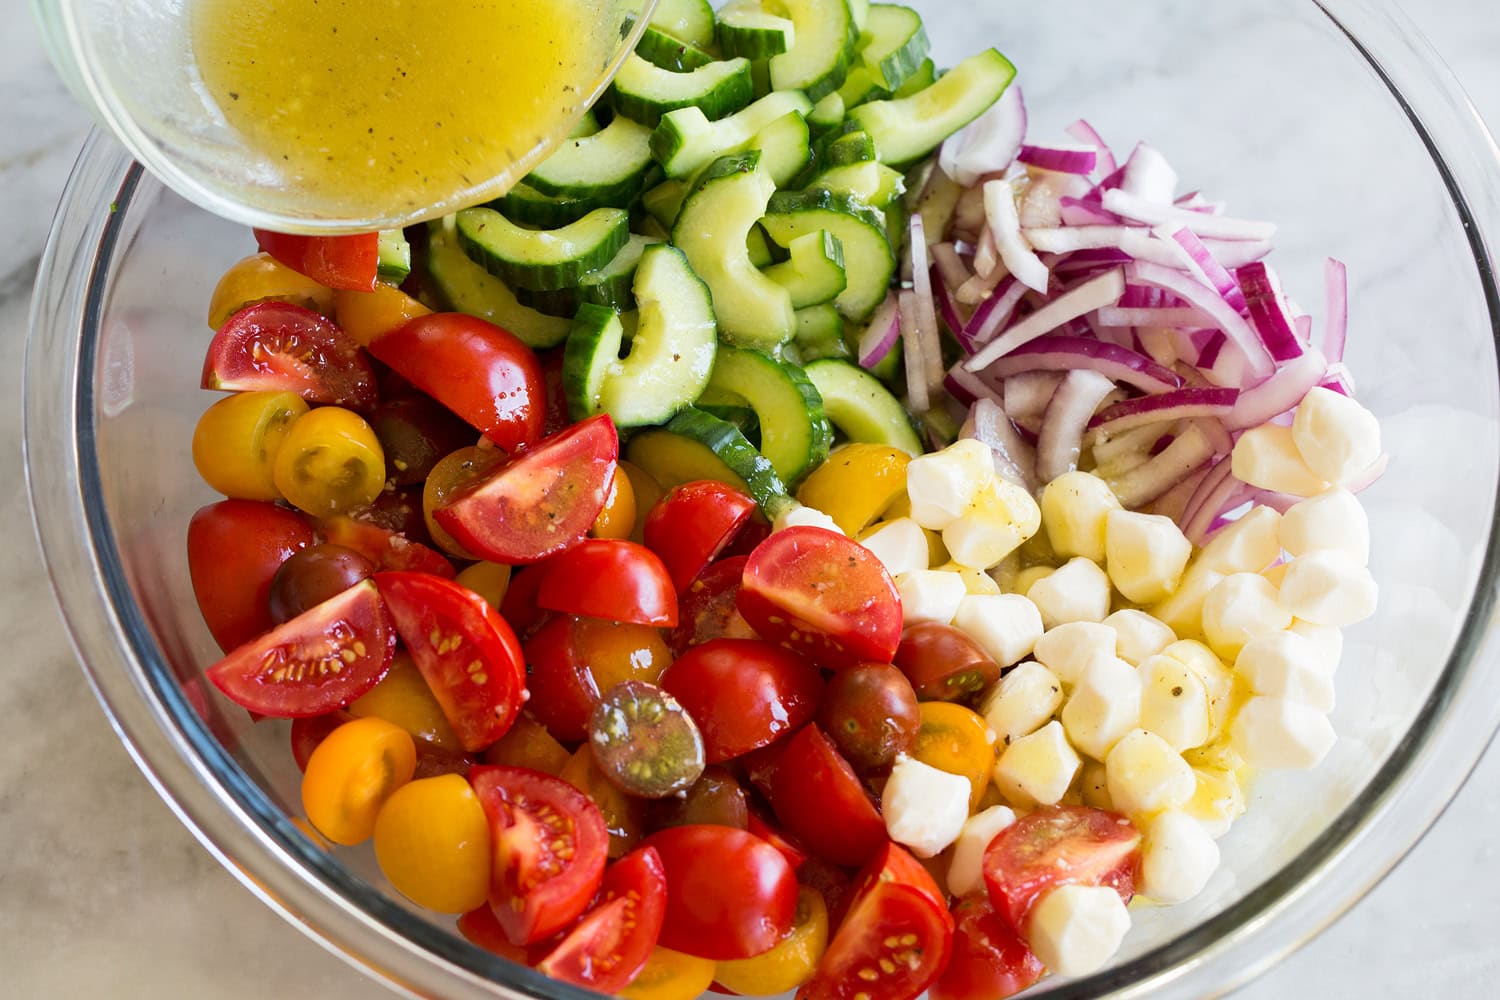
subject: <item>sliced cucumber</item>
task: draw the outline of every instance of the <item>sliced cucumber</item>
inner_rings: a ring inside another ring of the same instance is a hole
[[[787,261],[764,268],[763,273],[787,289],[791,297],[794,308],[800,310],[807,307],[831,302],[848,286],[842,248],[837,238],[827,231],[819,230],[793,239],[787,246],[790,256]]]
[[[550,230],[527,230],[490,208],[464,209],[455,216],[459,242],[469,256],[492,273],[515,286],[535,290],[559,289],[576,285],[586,273],[603,268],[629,240],[629,215],[624,209],[600,208],[570,225]]]
[[[797,329],[792,343],[805,363],[825,358],[847,359],[851,357],[851,352],[843,338],[843,320],[831,303],[799,309],[797,313]]]
[[[908,7],[886,4],[872,4],[860,38],[860,58],[877,82],[886,90],[894,92],[917,71],[931,48],[920,15]]]
[[[583,275],[577,284],[569,288],[544,291],[515,289],[516,298],[524,304],[547,314],[572,318],[582,304],[589,303],[619,310],[632,308],[632,283],[645,247],[665,240],[631,233],[628,242],[604,267]]]
[[[874,139],[882,161],[893,166],[912,163],[931,152],[945,139],[993,105],[1013,80],[1016,72],[1014,65],[994,48],[965,59],[930,86],[906,98],[876,101],[854,108],[849,117]]]
[[[449,217],[429,223],[426,259],[427,272],[450,309],[483,318],[511,332],[533,349],[543,349],[555,346],[567,338],[571,324],[568,320],[546,315],[521,304],[505,283],[471,260],[460,245],[457,235],[455,218]]]
[[[533,189],[545,195],[575,198],[591,198],[615,205],[628,204],[641,190],[648,170],[652,164],[650,145],[651,130],[623,116],[617,116],[608,126],[593,135],[567,140],[526,178],[526,183]]]
[[[772,240],[784,247],[799,236],[825,229],[839,239],[843,249],[848,286],[834,301],[841,315],[855,323],[865,322],[885,297],[895,270],[896,258],[886,231],[886,221],[881,213],[848,194],[814,190],[802,192],[779,192],[771,198],[762,225]]]
[[[543,194],[522,181],[515,184],[507,194],[489,204],[508,218],[518,223],[545,228],[554,228],[570,224],[582,218],[595,209],[609,206],[601,200],[594,198],[559,197]]]
[[[869,0],[850,0],[850,7],[856,30],[863,31],[867,22],[869,10],[871,5]]]
[[[624,332],[621,323],[604,318],[607,311],[591,304],[581,305],[564,357],[563,381],[571,412],[576,419],[602,412],[610,414],[616,423],[625,427],[661,424],[701,395],[714,367],[717,342],[714,315],[707,288],[692,271],[683,252],[663,243],[646,247],[636,273],[635,296],[638,306],[638,325],[627,357],[618,356]]]
[[[650,27],[702,49],[706,49],[714,44],[715,30],[714,12],[708,0],[658,0],[649,23]]]
[[[402,229],[380,231],[378,238],[378,259],[377,274],[381,280],[398,285],[405,280],[411,270],[411,247]]]
[[[825,143],[819,158],[819,167],[829,167],[876,161],[878,157],[874,141],[865,131],[858,130],[843,133]]]
[[[697,46],[681,40],[655,28],[648,26],[643,32],[635,51],[639,56],[656,66],[674,72],[688,72],[714,62],[714,57]]]
[[[753,91],[749,61],[742,58],[712,63],[689,72],[675,73],[653,65],[637,55],[631,54],[622,65],[611,85],[611,100],[619,113],[653,129],[665,114],[680,108],[697,106],[709,119],[717,119],[741,109],[752,101]]]
[[[790,113],[805,114],[813,109],[811,103],[801,92],[790,91],[773,93],[718,121],[711,121],[697,107],[683,108],[665,115],[650,137],[650,150],[670,178],[689,178],[720,156],[741,151],[761,131]]]
[[[781,481],[793,487],[807,471],[827,458],[833,432],[823,414],[822,399],[802,369],[758,351],[726,347],[719,350],[710,381],[699,400],[699,404],[730,405],[747,404],[756,412],[760,428],[760,452],[770,461]]]
[[[763,270],[776,262],[772,252],[770,243],[763,230],[758,224],[750,228],[746,235],[747,252],[750,260],[754,266]]]
[[[815,139],[837,128],[843,121],[846,110],[841,96],[836,92],[827,95],[814,105],[806,116],[810,130]]]
[[[852,441],[886,444],[916,456],[922,454],[922,446],[905,409],[878,379],[858,366],[842,360],[824,359],[809,363],[805,372],[823,398],[827,419]]]
[[[774,90],[801,90],[814,102],[839,89],[846,77],[855,54],[859,34],[848,0],[778,0],[777,4],[792,21],[795,27],[794,45],[785,53],[772,57],[769,62],[770,84]]]
[[[748,492],[771,520],[792,501],[785,486],[777,475],[770,461],[757,450],[734,425],[693,407],[687,407],[660,431],[649,431],[631,440],[626,458],[651,473],[664,486],[701,478],[715,478]],[[668,435],[666,440],[652,440],[657,435]]]
[[[751,445],[758,448],[760,432],[759,420],[754,410],[748,406],[734,405],[705,405],[700,402],[693,405],[699,409],[730,424],[740,431]]]
[[[766,12],[758,0],[731,0],[717,12],[716,36],[725,57],[743,56],[755,60],[763,60],[786,52],[793,46],[795,39],[795,26],[791,20]]]
[[[887,209],[905,192],[905,178],[902,173],[881,163],[871,161],[831,167],[815,176],[807,186],[812,188],[849,194],[875,208]]]
[[[908,77],[892,96],[899,98],[908,97],[933,84],[937,77],[935,64],[931,57],[923,60],[917,70]]]
[[[642,206],[652,218],[668,229],[674,224],[690,188],[686,181],[674,179],[668,179],[644,192],[641,199]]]
[[[581,138],[595,134],[601,129],[598,120],[593,110],[588,110],[580,118],[566,138]]]
[[[722,334],[733,343],[771,350],[792,337],[795,318],[790,296],[784,288],[760,272],[750,260],[746,242],[749,231],[764,214],[775,190],[775,183],[761,164],[761,153],[755,151],[714,161],[686,200],[673,227],[672,241],[685,252],[690,263],[712,292],[714,309]]]
[[[872,71],[861,63],[852,67],[837,93],[847,109],[852,109],[867,102],[889,98],[890,94],[882,87]]]

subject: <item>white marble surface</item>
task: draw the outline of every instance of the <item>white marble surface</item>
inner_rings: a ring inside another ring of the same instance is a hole
[[[20,374],[30,283],[55,202],[86,125],[45,63],[22,0],[0,2],[0,232],[0,510],[8,532],[0,541],[0,631],[12,651],[0,675],[0,716],[8,725],[0,772],[0,995],[19,998],[102,996],[114,998],[317,996],[330,1000],[374,994],[369,983],[265,910],[197,845],[147,786],[109,729],[73,660],[32,539],[20,467]],[[1494,833],[1500,823],[1500,751],[1492,751],[1436,828],[1376,891],[1322,937],[1239,995],[1254,1000],[1286,997],[1440,996],[1462,1000],[1493,996],[1500,973],[1500,891]],[[1410,0],[1410,11],[1455,69],[1493,125],[1500,126],[1500,25],[1491,0]]]

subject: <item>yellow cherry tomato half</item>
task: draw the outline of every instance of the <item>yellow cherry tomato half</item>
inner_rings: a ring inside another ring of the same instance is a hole
[[[523,711],[516,719],[509,731],[497,742],[485,751],[484,758],[487,764],[528,768],[555,776],[560,776],[571,760],[571,754],[544,726]]]
[[[301,788],[303,808],[310,822],[326,838],[338,844],[355,845],[371,838],[381,806],[398,789],[411,780],[416,764],[415,743],[405,728],[374,717],[349,721],[333,731],[314,751],[308,761]]]
[[[867,443],[852,443],[839,448],[805,480],[798,493],[798,499],[804,504],[828,514],[845,534],[854,537],[873,522],[888,508],[905,496],[907,467],[911,457],[905,452],[891,446]]]
[[[609,833],[610,842],[608,854],[611,859],[619,858],[633,849],[643,835],[644,817],[644,801],[627,795],[606,778],[596,763],[590,746],[586,743],[573,754],[559,776],[589,797],[601,811]]]
[[[618,994],[626,1000],[694,1000],[706,992],[714,980],[716,965],[714,961],[657,946],[652,952],[645,965],[630,985]]]
[[[636,499],[629,475],[617,465],[605,503],[589,533],[596,538],[620,540],[629,538],[636,522]]]
[[[492,607],[499,609],[509,585],[513,569],[507,565],[485,561],[472,563],[456,576],[456,582],[481,595]]]
[[[971,784],[970,811],[978,805],[989,783],[997,757],[993,735],[982,717],[964,706],[949,702],[924,702],[919,707],[921,723],[912,757],[939,770],[965,777]]]
[[[441,913],[464,913],[487,902],[491,875],[491,846],[488,823],[483,809],[467,779],[454,773],[412,781],[395,791],[380,809],[374,828],[374,847],[379,867],[397,890],[419,905]]]
[[[810,978],[826,948],[829,934],[829,918],[822,893],[804,886],[799,889],[794,923],[790,932],[769,951],[751,958],[719,962],[715,977],[720,984],[734,992],[747,995],[768,996],[795,990]]]
[[[200,475],[210,487],[232,498],[252,500],[275,500],[281,497],[274,480],[274,462],[294,422],[309,412],[308,404],[293,392],[253,391],[233,394],[214,403],[200,418],[193,435],[192,452],[194,463]]]
[[[456,754],[462,754],[465,749],[428,685],[408,653],[397,653],[386,676],[371,690],[348,706],[348,712],[359,718],[371,717],[383,719],[404,729],[417,741]]]
[[[330,316],[333,312],[334,292],[280,263],[265,253],[258,253],[234,263],[221,277],[212,294],[207,319],[210,328],[216,330],[233,314],[248,305],[267,300],[290,302]]]
[[[339,407],[315,408],[292,424],[277,454],[273,469],[274,481],[282,496],[293,505],[316,517],[322,518],[345,513],[370,504],[379,496],[385,485],[384,455],[375,432],[365,420],[353,412]]]
[[[659,629],[649,626],[590,618],[578,618],[574,624],[572,634],[575,653],[588,670],[598,691],[602,693],[627,680],[636,680],[656,684],[672,659],[671,653]]]
[[[436,522],[434,514],[456,490],[481,478],[505,461],[506,453],[497,448],[477,446],[461,447],[438,461],[429,474],[423,489],[423,515],[431,537],[438,547],[451,555],[466,559],[475,558]]]
[[[617,469],[625,474],[631,484],[635,508],[633,523],[629,539],[639,543],[643,542],[644,523],[650,511],[666,492],[653,476],[640,467],[622,459],[618,462]]]
[[[431,310],[396,287],[379,281],[373,291],[337,291],[333,293],[333,304],[337,322],[344,333],[362,346],[368,347],[374,340],[405,325],[411,319],[430,314]]]

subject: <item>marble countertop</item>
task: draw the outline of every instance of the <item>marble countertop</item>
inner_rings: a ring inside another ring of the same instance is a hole
[[[18,999],[104,995],[111,998],[317,996],[327,1000],[376,994],[370,982],[281,921],[248,893],[194,841],[147,785],[106,723],[71,652],[32,537],[21,469],[21,367],[31,282],[56,199],[85,132],[85,121],[45,62],[24,0],[0,0],[0,93],[0,232],[0,472],[0,516],[10,529],[0,542],[0,630],[13,650],[0,676],[0,715],[8,726],[0,771],[0,994]],[[1500,890],[1494,832],[1500,825],[1500,750],[1492,750],[1438,825],[1380,887],[1316,941],[1238,995],[1249,1000],[1283,997],[1441,996],[1459,1000],[1492,996],[1500,973]],[[1492,126],[1500,128],[1500,24],[1490,0],[1412,0],[1409,11],[1447,58]]]

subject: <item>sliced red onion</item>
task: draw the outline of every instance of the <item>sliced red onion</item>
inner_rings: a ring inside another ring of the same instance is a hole
[[[992,289],[1004,275],[1008,273],[1002,264],[991,228],[986,223],[981,231],[974,259],[974,264],[978,285],[982,288],[987,287]]]
[[[1021,147],[1027,128],[1027,111],[1020,86],[1013,83],[990,108],[963,129],[945,141],[939,155],[939,166],[949,177],[966,186],[972,185],[984,174],[1002,171],[1013,162]]]
[[[1250,370],[1260,376],[1269,375],[1274,366],[1264,347],[1244,319],[1236,312],[1213,290],[1182,273],[1150,263],[1139,261],[1126,266],[1126,275],[1131,282],[1154,286],[1175,295],[1214,318],[1214,322],[1241,350],[1250,364]]]
[[[1190,474],[1175,486],[1143,508],[1144,512],[1165,516],[1181,524],[1184,507],[1210,470],[1205,466]]]
[[[898,293],[898,310],[908,395],[911,407],[917,413],[924,413],[931,408],[931,397],[926,376],[927,368],[923,340],[919,333],[917,315],[918,309],[914,293],[909,290],[903,290]]]
[[[1146,462],[1110,482],[1117,497],[1125,507],[1135,509],[1163,495],[1215,455],[1213,444],[1199,427],[1191,424],[1165,448]]]
[[[1137,227],[1088,225],[1090,226],[1068,226],[1050,229],[1033,229],[1026,232],[1026,240],[1037,250],[1049,253],[1068,253],[1096,249],[1119,249],[1132,259],[1148,261],[1170,267],[1180,267],[1182,259],[1179,251],[1153,236],[1149,231]]]
[[[1058,385],[1064,377],[1064,372],[1032,371],[1018,374],[1003,380],[1003,407],[1014,418],[1041,416],[1045,411]]]
[[[1110,343],[1085,338],[1050,336],[1019,347],[990,366],[985,373],[989,379],[1007,378],[1025,371],[1067,371],[1079,368],[1094,370],[1117,382],[1128,384],[1148,393],[1165,391],[1181,387],[1182,381],[1179,376],[1139,353]]]
[[[1208,369],[1213,369],[1221,352],[1227,343],[1227,338],[1222,330],[1215,329],[1211,331],[1212,335],[1205,340],[1200,349],[1196,363],[1199,368]]]
[[[944,386],[951,396],[966,405],[982,398],[994,398],[994,391],[975,374],[964,371],[961,365],[956,365],[949,369],[944,378]]]
[[[1159,151],[1141,141],[1133,150],[1124,167],[1124,175],[1120,183],[1121,190],[1145,201],[1165,205],[1173,204],[1178,177],[1176,172]]]
[[[1329,257],[1325,264],[1326,312],[1323,352],[1329,362],[1336,364],[1341,362],[1344,354],[1348,320],[1348,300],[1347,269],[1344,263]]]
[[[1254,503],[1270,507],[1280,513],[1284,514],[1293,506],[1306,498],[1268,490],[1253,491],[1252,499]]]
[[[1098,169],[1105,174],[1112,174],[1118,167],[1115,157],[1110,148],[1099,133],[1083,118],[1068,126],[1064,131],[1070,136],[1096,148],[1098,155]]]
[[[1021,162],[1040,169],[1062,173],[1084,175],[1092,173],[1096,168],[1099,158],[1097,148],[1092,145],[1031,145],[1023,144],[1016,158]]]
[[[1118,216],[1104,210],[1100,205],[1079,198],[1066,196],[1059,199],[1059,215],[1061,223],[1068,226],[1111,225],[1120,225],[1122,220]]]
[[[987,229],[984,212],[982,186],[965,187],[960,195],[949,223],[949,234],[956,239],[962,239],[977,244],[983,232]]]
[[[1082,435],[1094,412],[1107,395],[1114,390],[1114,383],[1099,373],[1085,369],[1076,369],[1067,373],[1055,391],[1043,417],[1037,449],[1037,476],[1044,483],[1077,468],[1082,446]]]
[[[1213,446],[1215,453],[1219,455],[1226,455],[1232,452],[1234,445],[1233,439],[1218,417],[1210,416],[1195,418],[1192,423],[1202,431]]]
[[[1057,256],[1052,268],[1056,275],[1075,274],[1081,271],[1095,271],[1130,262],[1133,258],[1128,254],[1116,248],[1099,248],[1079,251]],[[1126,304],[1122,298],[1122,304]]]
[[[971,354],[976,346],[967,337],[965,331],[966,325],[956,306],[935,265],[932,271],[930,281],[938,317],[949,332],[959,343],[966,355]]]
[[[1209,497],[1220,490],[1222,484],[1232,476],[1232,461],[1221,459],[1206,470],[1197,488],[1185,502],[1179,519],[1179,525],[1185,528],[1192,522]]]
[[[1187,228],[1199,235],[1227,240],[1269,240],[1277,229],[1272,223],[1205,214],[1147,200],[1122,189],[1113,189],[1103,192],[1102,203],[1105,209],[1123,217],[1150,225],[1169,225]]]
[[[1301,355],[1304,349],[1296,331],[1293,318],[1282,294],[1278,278],[1273,270],[1263,262],[1256,262],[1237,269],[1236,276],[1245,297],[1251,322],[1267,351],[1275,361],[1286,361]]]
[[[1208,199],[1199,191],[1195,191],[1178,198],[1174,203],[1177,207],[1187,210],[1208,214],[1221,215],[1226,209],[1225,203],[1221,201],[1212,201]]]
[[[1081,285],[1057,297],[1038,310],[1013,324],[1002,334],[987,344],[965,364],[971,371],[981,370],[1000,357],[1077,317],[1118,301],[1125,288],[1124,270],[1116,269],[1090,279]]]
[[[974,344],[981,345],[989,341],[1001,327],[1008,323],[1027,291],[1027,287],[1011,277],[1007,277],[995,294],[984,300],[975,311],[966,330],[966,336]]]
[[[1181,247],[1209,285],[1215,288],[1228,305],[1243,316],[1247,311],[1246,297],[1235,278],[1217,259],[1197,235],[1185,227],[1179,227],[1170,233],[1170,237]]]
[[[930,392],[936,390],[943,380],[943,372],[936,306],[931,275],[927,239],[922,218],[915,214],[910,217],[908,245],[916,307],[917,331],[922,343],[924,366],[924,380]]]
[[[1116,433],[1109,432],[1103,427],[1094,428],[1088,435],[1088,440],[1094,459],[1102,474],[1125,472],[1151,457],[1163,435],[1163,428],[1157,423],[1153,423]]]
[[[1176,419],[1223,416],[1231,411],[1240,393],[1237,389],[1222,387],[1203,388],[1189,387],[1154,395],[1134,398],[1118,403],[1099,413],[1090,423],[1103,434],[1113,436],[1133,428]]]
[[[1003,408],[990,397],[979,397],[973,404],[959,434],[959,438],[971,438],[979,441],[990,448],[997,474],[1029,491],[1036,490],[1036,450],[1019,435]]]
[[[933,264],[939,275],[941,283],[951,290],[957,288],[972,276],[968,266],[954,244],[949,242],[942,242],[933,245],[930,249]]]
[[[1048,270],[1022,235],[1014,195],[1015,189],[1011,184],[1001,181],[990,181],[983,184],[986,217],[1000,257],[1012,275],[1028,287],[1042,293],[1047,291],[1049,276]]]
[[[1189,509],[1184,511],[1185,520],[1182,526],[1185,535],[1196,545],[1202,544],[1220,513],[1229,503],[1245,489],[1245,484],[1233,476],[1230,470],[1231,461],[1221,460],[1214,471],[1224,468],[1224,474],[1216,478],[1211,489],[1204,491],[1200,485],[1200,496],[1194,498],[1197,502],[1195,507],[1191,500]]]
[[[1261,383],[1242,392],[1231,412],[1224,419],[1225,425],[1231,432],[1260,425],[1298,405],[1309,390],[1321,382],[1328,370],[1327,362],[1319,350],[1310,348],[1302,355],[1290,361]]]
[[[894,347],[900,332],[899,304],[895,294],[891,293],[876,310],[857,345],[857,361],[863,367],[869,369],[881,362]]]
[[[1062,221],[1060,202],[1063,197],[1069,197],[1081,193],[1080,185],[1086,188],[1088,181],[1084,178],[1072,175],[1043,173],[1032,179],[1022,200],[1018,213],[1023,231],[1038,228],[1057,227]]]
[[[1104,307],[1098,311],[1098,321],[1105,326],[1136,326],[1170,328],[1199,328],[1213,325],[1213,318],[1197,309],[1189,307],[1148,307],[1138,308]]]
[[[1232,270],[1265,257],[1274,247],[1269,241],[1248,241],[1203,239],[1203,244],[1224,268]]]
[[[1351,372],[1343,363],[1339,362],[1330,365],[1326,374],[1320,385],[1352,398],[1356,392],[1356,385]]]

